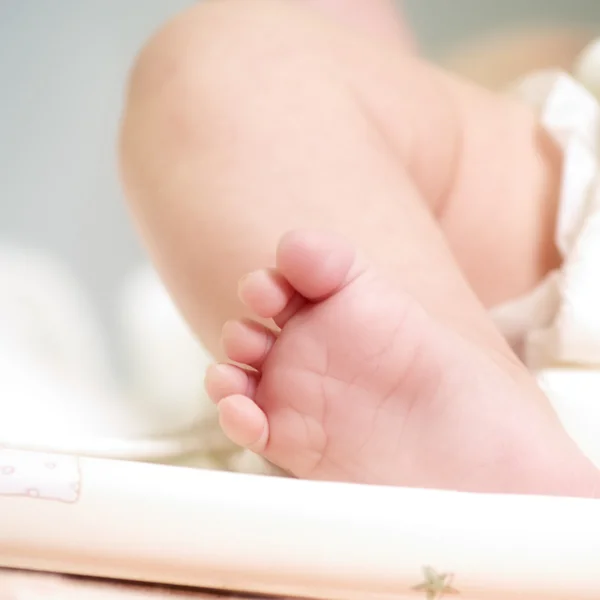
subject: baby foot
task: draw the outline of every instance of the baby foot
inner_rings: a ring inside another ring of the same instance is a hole
[[[506,356],[480,348],[434,320],[413,299],[377,273],[371,265],[359,259],[352,248],[334,237],[310,232],[296,232],[285,236],[278,247],[276,269],[253,272],[240,282],[240,298],[260,318],[271,319],[276,327],[270,329],[254,321],[235,321],[225,324],[222,340],[228,357],[239,365],[223,364],[211,366],[206,381],[208,393],[218,405],[221,425],[232,441],[257,453],[300,478],[483,491],[554,492],[554,482],[547,482],[549,469],[554,469],[551,452],[576,452],[535,383],[507,350]]]

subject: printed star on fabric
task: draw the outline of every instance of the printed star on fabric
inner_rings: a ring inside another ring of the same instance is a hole
[[[431,567],[427,566],[423,568],[424,581],[420,584],[412,588],[414,591],[425,591],[427,600],[438,600],[447,594],[459,594],[458,590],[452,587],[451,588],[452,575],[445,573],[438,573]]]

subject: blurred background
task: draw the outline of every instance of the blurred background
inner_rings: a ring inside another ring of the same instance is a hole
[[[126,74],[137,50],[161,23],[193,2],[181,0],[0,0],[0,240],[49,251],[72,269],[92,298],[105,324],[112,329],[115,291],[143,257],[124,207],[115,164],[115,142]],[[493,86],[525,63],[569,61],[589,36],[579,28],[600,23],[600,1],[593,0],[406,0],[403,7],[425,53]]]

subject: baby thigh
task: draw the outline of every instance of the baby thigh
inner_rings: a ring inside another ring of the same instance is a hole
[[[431,73],[388,41],[380,47],[299,4],[267,0],[199,3],[166,26],[143,50],[132,72],[122,130],[121,146],[122,170],[126,190],[136,221],[154,260],[184,315],[209,349],[221,357],[218,341],[223,322],[246,314],[236,295],[237,280],[248,271],[273,264],[275,244],[287,230],[309,226],[343,234],[436,317],[472,338],[503,348],[504,343],[455,263],[421,188],[434,197],[444,185],[432,177],[416,182],[411,167],[412,139],[428,127],[441,131],[428,155],[439,177],[449,179],[455,140],[453,128],[437,126],[447,121],[443,102],[423,119],[423,106],[436,94],[437,86]],[[375,83],[385,81],[385,89]]]

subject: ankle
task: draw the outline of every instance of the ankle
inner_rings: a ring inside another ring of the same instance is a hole
[[[460,168],[454,183],[452,196],[447,202],[447,210],[441,223],[452,249],[474,290],[485,306],[489,308],[523,296],[535,289],[548,273],[561,265],[561,259],[555,244],[555,233],[562,175],[562,152],[542,126],[534,111],[522,103],[482,90],[476,96],[469,87],[469,104],[463,118],[465,125]],[[470,222],[477,223],[482,240],[479,254],[466,253],[464,239],[467,234],[464,214],[471,214]],[[483,121],[490,124],[485,129],[475,125]],[[495,273],[494,279],[489,277],[490,270]]]
[[[534,141],[536,149],[537,164],[531,166],[538,171],[532,190],[533,194],[532,198],[537,198],[536,202],[539,218],[539,228],[537,232],[539,241],[536,263],[534,269],[535,285],[539,284],[550,271],[560,267],[562,259],[556,244],[556,231],[561,189],[563,162],[563,157],[560,149],[546,130],[538,123],[536,118]]]
[[[575,443],[561,428],[560,437],[552,442],[546,442],[546,448],[541,449],[541,452],[523,451],[520,461],[521,474],[524,478],[528,490],[537,494],[556,496],[584,498],[600,498],[600,469],[586,457]]]
[[[489,298],[491,306],[523,296],[536,288],[550,272],[560,267],[562,260],[555,242],[558,210],[560,198],[563,159],[561,150],[540,123],[537,115],[528,107],[515,103],[512,107],[511,121],[514,134],[512,141],[513,147],[511,168],[515,182],[514,194],[505,196],[503,210],[511,210],[514,229],[510,227],[504,250],[509,253],[507,265],[512,276],[503,289],[499,288],[497,298]],[[520,240],[515,243],[516,234],[520,236]]]
[[[557,495],[573,497],[596,499],[600,499],[600,470],[586,457],[581,453],[569,464],[565,464],[558,474],[558,478],[556,482],[557,488]]]

